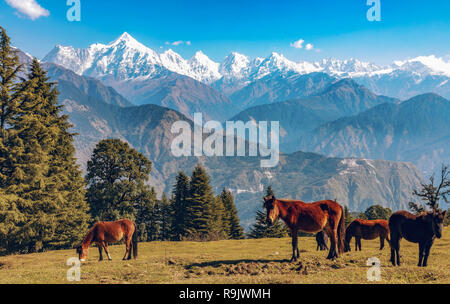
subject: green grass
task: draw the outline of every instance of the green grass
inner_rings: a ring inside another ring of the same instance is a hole
[[[346,253],[335,262],[326,260],[327,251],[317,252],[314,238],[300,238],[301,257],[298,263],[288,263],[291,252],[290,239],[268,239],[212,242],[208,243],[184,242],[180,243],[166,242],[139,243],[139,259],[130,261],[121,261],[124,251],[124,246],[114,246],[110,248],[113,261],[98,262],[98,250],[91,247],[88,261],[81,266],[81,283],[123,284],[128,283],[161,284],[166,283],[198,283],[202,284],[221,283],[328,283],[368,283],[366,262],[369,257],[378,257],[381,261],[381,283],[450,283],[450,230],[444,231],[444,238],[436,241],[431,251],[428,268],[420,268],[416,266],[418,261],[418,245],[402,240],[401,251],[403,266],[394,268],[389,262],[389,248],[379,251],[379,241],[362,241],[363,251]],[[35,284],[48,283],[67,283],[66,274],[70,267],[66,265],[66,259],[75,256],[75,250],[68,250],[26,255],[0,257],[0,283],[31,283]]]

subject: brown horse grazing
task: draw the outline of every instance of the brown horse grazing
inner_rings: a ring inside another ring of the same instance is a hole
[[[117,243],[123,239],[125,240],[126,250],[123,260],[130,260],[132,255],[136,260],[137,256],[137,233],[136,226],[132,221],[126,220],[122,220],[113,222],[98,222],[93,226],[85,237],[82,243],[77,248],[77,252],[79,255],[80,262],[85,262],[87,258],[89,248],[92,243],[96,243],[98,247],[101,261],[103,260],[102,249],[104,249],[107,255],[109,260],[112,260],[107,245]]]
[[[400,256],[399,251],[401,238],[405,238],[408,242],[419,243],[419,267],[426,267],[430,250],[436,237],[442,238],[443,224],[446,212],[434,210],[426,213],[425,212],[417,216],[405,211],[399,211],[395,213],[390,217],[389,222],[391,241],[391,261],[394,266],[400,266]]]
[[[273,196],[264,198],[264,206],[267,211],[267,221],[270,226],[280,217],[291,230],[293,254],[291,261],[295,261],[299,258],[298,239],[298,231],[313,233],[319,232],[325,229],[331,241],[330,251],[327,259],[334,259],[338,257],[338,253],[342,253],[344,249],[345,223],[345,217],[343,209],[338,203],[329,200],[312,203],[307,203],[300,201],[281,199],[277,199]]]
[[[316,234],[316,238],[317,246],[316,251],[319,251],[328,250],[328,244],[327,246],[328,241],[328,237],[326,233],[323,231],[320,232]]]
[[[380,250],[384,249],[384,241],[387,240],[390,244],[389,235],[389,225],[387,220],[368,220],[356,219],[348,226],[346,230],[345,243],[345,252],[351,251],[350,244],[352,237],[355,237],[355,251],[361,250],[361,238],[367,240],[372,240],[378,237],[380,238]]]

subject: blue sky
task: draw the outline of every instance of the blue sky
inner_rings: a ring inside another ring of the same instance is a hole
[[[107,1],[81,0],[81,22],[69,22],[66,17],[67,7],[66,0],[25,0],[30,2],[36,1],[49,13],[33,20],[6,3],[24,0],[0,0],[0,25],[5,27],[14,45],[41,59],[57,44],[86,47],[95,42],[108,43],[125,31],[147,46],[161,52],[170,48],[188,58],[200,49],[214,60],[219,61],[234,50],[252,57],[266,56],[275,51],[293,60],[315,60],[331,57],[343,59],[351,57],[383,64],[389,63],[393,60],[433,54],[440,56],[450,56],[450,0],[423,1],[413,0],[381,0],[381,22],[369,22],[365,16],[369,7],[366,0],[349,0],[269,1],[263,0],[193,1],[177,0],[173,1],[111,0]],[[290,44],[300,39],[305,41],[301,49],[294,48]],[[176,41],[191,41],[191,46],[184,43],[177,46],[165,44]],[[312,50],[305,50],[307,42],[314,46]]]

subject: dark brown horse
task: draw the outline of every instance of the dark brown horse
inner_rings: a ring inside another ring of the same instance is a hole
[[[136,260],[137,256],[137,233],[135,224],[127,219],[113,222],[98,222],[93,226],[85,237],[82,243],[77,247],[77,251],[80,261],[83,262],[87,259],[89,247],[93,243],[97,244],[100,256],[100,261],[103,261],[102,249],[104,249],[107,255],[109,260],[113,260],[110,255],[107,244],[114,244],[124,239],[126,247],[126,251],[123,260],[130,260],[132,255]]]
[[[380,238],[380,250],[384,249],[384,241],[386,240],[390,243],[389,236],[389,225],[387,220],[368,220],[356,219],[348,226],[346,230],[345,245],[345,252],[351,251],[350,244],[352,237],[355,237],[355,251],[361,250],[361,239],[368,240],[372,240],[378,237]]]
[[[344,249],[345,223],[345,216],[342,208],[338,203],[329,200],[312,203],[306,203],[301,201],[282,199],[277,199],[273,196],[264,198],[264,206],[267,211],[267,220],[268,224],[272,224],[280,217],[291,231],[293,254],[291,261],[295,261],[299,258],[298,239],[298,231],[310,233],[316,233],[325,230],[331,240],[331,244],[328,259],[334,259],[338,257],[338,253],[342,253]]]
[[[399,251],[401,238],[405,238],[407,241],[419,244],[419,267],[426,267],[430,250],[436,237],[442,238],[443,224],[446,212],[435,210],[426,213],[425,212],[417,216],[405,211],[399,211],[395,213],[390,217],[389,222],[391,241],[391,261],[394,266],[400,266],[400,256]]]
[[[316,251],[319,251],[328,250],[328,238],[327,234],[323,231],[322,231],[316,234],[316,240],[317,246]]]

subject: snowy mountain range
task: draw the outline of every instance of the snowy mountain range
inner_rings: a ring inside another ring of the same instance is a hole
[[[97,78],[112,77],[116,80],[126,80],[140,78],[156,78],[163,70],[167,70],[190,77],[206,84],[211,84],[219,80],[226,81],[230,83],[249,83],[274,73],[283,76],[294,74],[306,74],[314,72],[322,72],[338,78],[359,78],[364,77],[368,78],[404,72],[408,72],[417,77],[423,78],[430,75],[450,77],[450,60],[432,56],[423,56],[403,61],[396,61],[388,66],[380,66],[367,62],[363,62],[356,59],[343,60],[331,59],[324,59],[319,62],[294,62],[277,53],[273,53],[266,58],[257,58],[252,60],[244,55],[234,52],[229,55],[220,63],[215,62],[199,50],[192,58],[187,60],[172,50],[158,53],[140,43],[126,32],[108,45],[96,43],[85,49],[76,49],[70,46],[58,45],[42,60],[55,63],[72,70],[81,75],[85,75]]]

